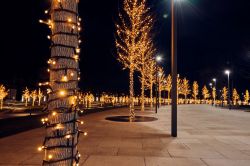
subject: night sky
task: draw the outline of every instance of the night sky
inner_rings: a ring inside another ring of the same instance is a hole
[[[250,0],[188,0],[178,6],[179,11],[178,15],[178,72],[192,81],[196,80],[202,85],[210,83],[213,77],[217,77],[219,89],[227,84],[227,78],[223,72],[227,67],[233,70],[232,77],[233,86],[241,90],[250,89]],[[48,78],[47,67],[47,61],[50,56],[49,46],[50,42],[46,37],[49,33],[48,28],[37,21],[40,19],[46,19],[44,12],[49,6],[51,0],[27,0],[23,1],[5,1],[1,2],[1,37],[0,83],[7,84],[9,88],[16,88],[21,89],[26,86],[35,87],[39,81],[44,81]],[[117,19],[118,9],[122,5],[122,0],[80,0],[79,10],[83,21],[81,62],[80,67],[82,74],[82,79],[80,83],[80,88],[85,91],[90,91],[99,92],[103,91],[116,92],[128,92],[128,70],[122,70],[122,66],[116,61],[116,50],[114,46],[114,23]],[[156,19],[155,30],[155,43],[158,54],[164,55],[164,60],[162,64],[165,68],[167,75],[170,71],[170,16],[163,18],[164,13],[169,15],[170,0],[148,0]],[[139,91],[139,83],[137,83],[136,88],[137,94]]]

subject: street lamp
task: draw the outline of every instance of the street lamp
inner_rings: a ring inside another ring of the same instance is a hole
[[[155,113],[156,113],[159,111],[157,110],[159,106],[159,78],[161,73],[158,72],[159,70],[158,64],[162,62],[162,58],[163,59],[161,55],[157,55],[155,58],[156,62],[156,85],[155,90],[156,98],[156,102]]]
[[[171,66],[172,84],[172,92],[171,94],[172,98],[171,123],[171,134],[173,137],[177,137],[177,96],[178,98],[177,93],[177,17],[174,16],[178,13],[177,12],[175,9],[175,5],[184,1],[186,0],[171,0]]]
[[[217,94],[217,79],[215,78],[213,78],[212,81],[214,82],[215,92]],[[216,102],[217,95],[216,95],[215,94],[214,103],[216,107],[215,101]]]
[[[228,97],[229,109],[231,109],[230,96],[230,77],[231,71],[229,70],[225,70],[225,73],[228,77]]]

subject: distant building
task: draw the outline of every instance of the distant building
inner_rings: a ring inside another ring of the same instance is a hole
[[[8,94],[7,99],[12,100],[16,100],[17,94],[17,90],[15,89],[9,89],[9,90]]]

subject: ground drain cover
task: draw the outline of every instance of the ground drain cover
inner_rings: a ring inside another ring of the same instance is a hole
[[[129,116],[114,116],[105,118],[107,120],[117,122],[129,122]],[[149,122],[158,120],[158,119],[154,117],[142,116],[136,116],[134,122]]]

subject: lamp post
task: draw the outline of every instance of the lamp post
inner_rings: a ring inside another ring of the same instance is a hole
[[[217,95],[217,80],[218,79],[214,78],[212,80],[214,83],[215,92],[214,103],[215,107],[216,105],[216,101],[217,97],[216,93]]]
[[[230,95],[230,75],[231,71],[229,70],[225,70],[225,73],[228,77],[228,97],[229,109],[231,109]]]
[[[158,76],[159,72],[158,74],[159,69],[158,64],[159,63],[162,61],[162,56],[158,55],[157,55],[155,59],[156,59],[156,86],[155,90],[156,94],[155,92],[156,96],[156,100],[155,113],[158,113],[159,101],[159,74]]]
[[[171,66],[172,84],[172,89],[171,93],[172,99],[172,103],[171,123],[171,133],[172,137],[177,137],[177,39],[176,41],[177,35],[177,22],[175,19],[175,0],[171,0]]]

